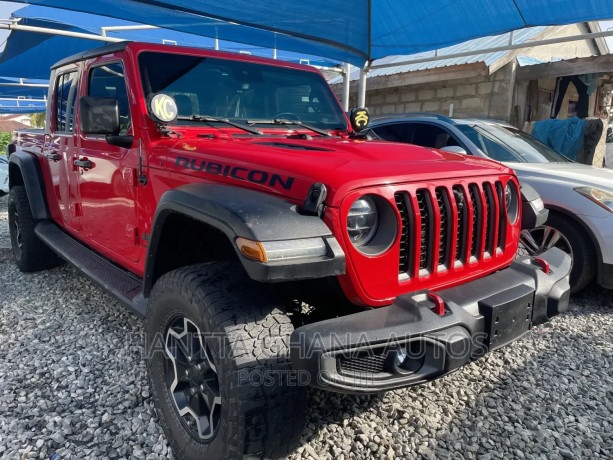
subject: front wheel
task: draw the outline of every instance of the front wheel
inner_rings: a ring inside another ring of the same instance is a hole
[[[575,294],[589,285],[596,276],[596,256],[594,248],[587,234],[579,225],[557,214],[551,212],[546,225],[528,230],[523,230],[520,237],[520,243],[519,255],[537,256],[549,249],[556,247],[570,255],[572,259],[572,266],[570,278],[571,293]]]
[[[152,291],[145,323],[149,374],[154,400],[161,424],[177,457],[187,459],[206,458],[281,457],[296,445],[304,425],[307,400],[306,388],[293,377],[289,357],[289,337],[293,331],[290,319],[259,286],[248,278],[240,264],[224,263],[203,264],[177,269],[160,278]]]

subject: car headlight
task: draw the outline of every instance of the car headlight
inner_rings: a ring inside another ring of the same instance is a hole
[[[382,197],[377,195],[363,195],[354,201],[349,210],[347,217],[347,232],[350,240],[355,247],[362,253],[368,255],[378,255],[388,250],[392,245],[396,237],[398,229],[398,221],[394,209],[390,203]]]
[[[518,219],[519,215],[519,194],[516,186],[513,181],[508,181],[506,185],[505,192],[505,205],[506,209],[507,217],[511,225],[515,225]]]
[[[610,212],[613,212],[613,193],[593,187],[586,186],[588,187],[578,187],[574,189],[574,190]]]
[[[373,239],[379,223],[379,218],[377,208],[373,199],[366,196],[362,196],[353,203],[349,211],[347,219],[347,229],[351,242],[357,247],[363,246]]]

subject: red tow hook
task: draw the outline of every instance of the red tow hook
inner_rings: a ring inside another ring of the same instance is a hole
[[[432,309],[434,313],[442,317],[445,313],[445,308],[444,301],[440,296],[435,293],[431,292],[428,293],[428,297],[434,304],[434,308]]]
[[[548,262],[542,258],[534,257],[534,259],[533,260],[539,265],[541,269],[545,274],[549,274],[550,272],[550,266]]]

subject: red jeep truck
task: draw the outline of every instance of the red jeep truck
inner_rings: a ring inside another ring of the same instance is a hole
[[[18,131],[8,149],[10,173],[9,224],[15,262],[24,273],[51,267],[64,258],[145,318],[147,359],[152,391],[159,418],[175,454],[183,458],[275,457],[294,447],[304,424],[308,385],[341,392],[375,392],[418,384],[441,376],[510,341],[568,308],[570,257],[554,248],[540,258],[516,260],[522,203],[514,171],[495,162],[413,146],[368,140],[354,127],[365,122],[366,112],[356,111],[352,126],[321,74],[309,67],[237,54],[136,43],[118,43],[69,57],[52,67],[45,132]]]

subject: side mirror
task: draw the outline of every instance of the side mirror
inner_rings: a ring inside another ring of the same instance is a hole
[[[350,113],[349,117],[352,127],[354,131],[359,132],[367,128],[369,123],[369,111],[365,108],[354,108]]]
[[[466,150],[463,148],[459,146],[447,146],[440,149],[441,150],[454,153],[463,154],[468,154]]]
[[[84,96],[79,100],[80,123],[82,133],[87,134],[116,135],[120,132],[120,125],[118,101],[116,98]]]

